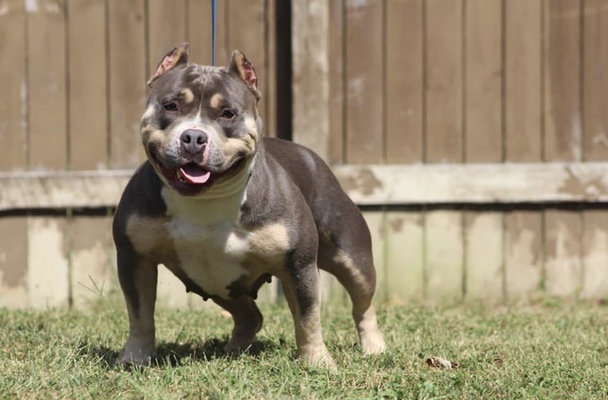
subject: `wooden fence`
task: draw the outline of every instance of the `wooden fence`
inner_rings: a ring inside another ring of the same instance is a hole
[[[392,302],[475,299],[498,303],[541,294],[604,299],[608,294],[608,157],[608,4],[601,0],[314,0],[219,0],[219,63],[224,63],[232,47],[242,49],[256,65],[263,87],[262,113],[268,134],[280,134],[313,148],[330,162],[346,190],[363,209],[374,238],[375,261],[379,274],[377,301]],[[204,64],[210,60],[209,0],[102,0],[34,1],[0,0],[0,71],[7,81],[0,95],[0,170],[0,225],[0,305],[43,307],[69,304],[77,307],[116,285],[110,230],[111,210],[131,169],[143,159],[136,127],[145,102],[145,80],[161,55],[185,39],[191,42],[193,60]],[[200,304],[182,292],[181,286],[164,273],[160,293],[162,303],[177,306]],[[324,297],[344,302],[344,292],[324,276]],[[275,78],[288,68],[291,88]],[[291,37],[293,60],[284,52],[285,38]],[[293,132],[285,132],[285,116],[292,113]],[[264,294],[266,300],[276,298],[276,287],[270,285]]]

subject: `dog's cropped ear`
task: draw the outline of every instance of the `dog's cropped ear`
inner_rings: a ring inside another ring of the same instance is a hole
[[[261,94],[258,89],[257,82],[257,76],[255,70],[252,65],[243,53],[237,50],[233,50],[230,66],[230,71],[240,77],[247,85],[254,95],[257,101],[259,101],[261,97]]]
[[[189,48],[189,44],[186,42],[178,47],[176,47],[165,55],[159,64],[153,76],[152,76],[147,83],[150,87],[154,81],[167,72],[172,69],[182,64],[186,64],[188,61]]]

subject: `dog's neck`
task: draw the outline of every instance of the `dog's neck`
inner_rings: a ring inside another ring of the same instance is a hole
[[[249,160],[237,174],[224,181],[213,185],[210,189],[199,196],[183,196],[166,186],[164,186],[161,192],[162,197],[167,207],[167,215],[179,219],[189,220],[199,225],[208,225],[221,220],[237,222],[242,204],[246,201],[246,191],[248,182],[255,163],[256,155]],[[207,211],[203,214],[200,213],[202,202]]]

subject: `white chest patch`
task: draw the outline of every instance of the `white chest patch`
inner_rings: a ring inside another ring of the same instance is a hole
[[[167,206],[167,214],[171,219],[166,226],[167,231],[173,242],[180,269],[208,294],[227,298],[230,292],[228,286],[239,278],[254,279],[263,273],[271,273],[274,266],[282,259],[289,246],[287,228],[280,224],[273,224],[261,229],[249,230],[241,226],[238,221],[240,206],[246,197],[244,191],[236,196],[226,198],[206,200],[181,197],[168,190],[163,190],[163,197]],[[255,259],[255,263],[247,262]]]
[[[180,268],[198,285],[210,294],[222,297],[227,297],[229,293],[228,286],[237,279],[252,272],[245,269],[242,265],[246,255],[251,251],[250,241],[251,233],[237,227],[229,222],[221,222],[206,226],[196,225],[188,221],[173,219],[167,226],[168,231],[174,243],[174,247],[180,263]]]

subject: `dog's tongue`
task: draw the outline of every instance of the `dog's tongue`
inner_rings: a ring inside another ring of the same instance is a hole
[[[185,180],[192,184],[203,184],[207,182],[210,178],[211,172],[206,170],[198,165],[193,163],[190,163],[185,165],[179,169],[180,173]]]

